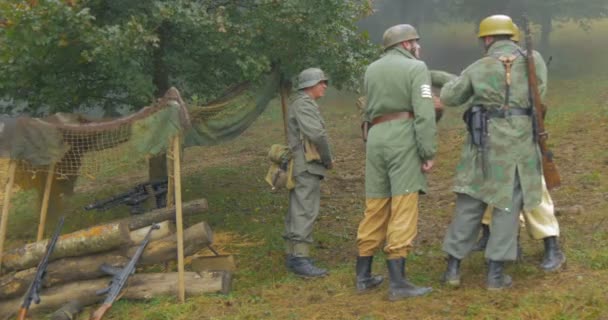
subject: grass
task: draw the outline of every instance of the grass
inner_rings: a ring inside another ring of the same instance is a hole
[[[185,153],[183,183],[184,199],[208,198],[210,207],[207,212],[186,218],[186,226],[205,220],[216,233],[216,250],[236,255],[238,265],[231,294],[188,297],[186,304],[178,304],[173,297],[160,297],[144,302],[118,301],[104,319],[409,319],[608,319],[608,291],[603,285],[608,279],[608,235],[608,222],[604,221],[608,206],[608,140],[605,135],[608,131],[608,80],[604,75],[608,65],[604,62],[594,73],[551,79],[547,102],[551,109],[547,122],[557,162],[561,170],[564,186],[552,194],[558,208],[582,204],[584,213],[560,215],[561,241],[568,257],[567,269],[555,274],[545,274],[536,267],[542,256],[542,243],[522,237],[526,261],[509,265],[506,270],[516,279],[514,289],[498,293],[487,292],[484,287],[485,275],[484,258],[477,253],[463,261],[463,287],[457,290],[442,287],[439,282],[444,264],[441,242],[453,211],[454,197],[450,190],[451,181],[462,141],[461,109],[449,109],[440,125],[440,146],[436,171],[429,177],[430,193],[422,198],[419,228],[414,250],[408,260],[408,274],[415,283],[434,287],[434,291],[430,296],[391,303],[386,300],[386,283],[378,291],[365,295],[355,295],[353,283],[356,231],[364,208],[363,187],[364,157],[359,135],[359,120],[353,96],[333,91],[322,102],[325,119],[339,161],[322,186],[321,214],[316,224],[313,254],[321,266],[329,268],[330,277],[306,282],[286,272],[281,234],[287,205],[286,192],[271,193],[263,178],[268,165],[265,153],[271,144],[283,142],[280,108],[276,101],[240,138],[216,147],[187,149]],[[77,195],[68,199],[65,210],[71,214],[65,231],[73,230],[129,214],[126,209],[104,213],[82,213],[78,209],[96,198],[104,197],[126,188],[145,174],[134,170],[126,177],[111,177],[101,186],[86,182],[79,184]],[[9,244],[14,245],[34,238],[37,213],[34,193],[20,193],[14,200],[14,209],[10,221]],[[373,270],[386,275],[382,253],[374,261]],[[565,40],[561,33],[555,40],[558,44]],[[563,33],[571,35],[577,32],[566,28]],[[54,226],[51,218],[48,231]],[[86,312],[80,319],[89,318]]]

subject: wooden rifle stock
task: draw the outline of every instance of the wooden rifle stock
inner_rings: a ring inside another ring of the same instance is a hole
[[[524,15],[524,27],[526,47],[526,56],[528,80],[530,101],[534,109],[536,125],[536,137],[542,156],[542,169],[548,190],[561,186],[561,179],[556,165],[553,160],[553,154],[548,148],[547,144],[548,134],[545,130],[544,121],[544,116],[546,109],[542,102],[538,85],[534,57],[534,53],[532,45],[532,39],[528,19]]]
[[[25,320],[28,310],[27,308],[21,307],[19,310],[17,320]]]
[[[90,320],[101,320],[105,314],[111,307],[112,305],[108,303],[104,303],[91,315]]]

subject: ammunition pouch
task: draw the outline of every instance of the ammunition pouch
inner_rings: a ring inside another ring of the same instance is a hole
[[[272,145],[268,154],[268,157],[271,162],[271,165],[265,177],[265,181],[270,185],[273,191],[285,188],[289,190],[295,188],[295,182],[293,178],[293,171],[294,163],[291,152],[287,146],[278,144]]]

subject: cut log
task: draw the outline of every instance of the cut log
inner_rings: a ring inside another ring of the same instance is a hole
[[[52,255],[50,261],[65,257],[71,257],[87,255],[99,252],[107,251],[112,249],[130,244],[131,241],[128,226],[118,223],[111,223],[106,225],[96,226],[60,236],[58,240]],[[16,270],[21,270],[33,267],[37,265],[44,254],[46,250],[48,239],[28,244],[20,248],[14,249],[4,254],[2,262],[4,272]]]
[[[170,220],[175,221],[175,207],[170,208],[163,208],[154,210],[144,214],[136,215],[123,219],[117,221],[128,225],[129,230],[135,230],[161,221]],[[199,199],[183,203],[183,215],[190,215],[202,212],[208,210],[208,203],[206,199]]]
[[[56,310],[68,302],[78,300],[83,307],[102,301],[103,296],[97,296],[95,292],[108,286],[110,278],[90,280],[66,284],[41,291],[41,304],[32,304],[27,315]],[[124,289],[122,299],[145,300],[164,295],[170,295],[174,296],[177,290],[177,273],[143,273],[132,275]],[[230,272],[223,271],[215,272],[185,272],[186,285],[186,292],[188,296],[193,296],[208,293],[227,293],[231,290],[232,276]],[[21,297],[6,301],[0,302],[0,314],[7,319],[13,318],[22,301]]]
[[[215,271],[219,270],[230,271],[232,272],[236,270],[236,264],[233,255],[218,255],[216,256],[198,256],[193,258],[191,264],[191,269],[194,271]]]
[[[175,259],[177,255],[177,238],[175,234],[156,241],[150,242],[147,246],[140,260],[140,264],[147,265],[160,263]],[[213,242],[213,233],[207,223],[202,222],[188,228],[184,233],[184,254],[185,256],[193,254],[199,250],[209,245]],[[127,256],[132,256],[138,248],[136,246],[129,248]]]
[[[82,257],[66,258],[55,261],[49,264],[43,287],[49,287],[64,283],[99,278],[106,275],[98,269],[104,263],[114,267],[122,267],[127,264],[138,246],[137,244],[128,250],[118,250],[100,254]],[[177,255],[176,242],[176,235],[172,234],[162,239],[150,242],[137,265],[142,266],[175,260]],[[26,291],[36,272],[36,267],[6,275],[0,278],[0,301],[22,295]],[[203,221],[185,230],[184,235],[185,253],[186,257],[195,253],[211,243],[212,239],[212,233],[208,225]]]
[[[79,313],[83,310],[82,303],[78,300],[73,300],[64,305],[59,309],[51,314],[50,319],[53,320],[75,320]]]
[[[153,231],[150,237],[150,241],[153,241],[164,238],[171,235],[171,234],[175,233],[175,225],[170,221],[164,221],[157,224],[161,227]],[[130,232],[130,239],[132,244],[138,244],[142,242],[146,236],[151,227],[152,226],[147,226]]]

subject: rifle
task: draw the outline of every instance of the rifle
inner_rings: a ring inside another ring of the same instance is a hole
[[[24,296],[23,301],[18,313],[18,320],[24,320],[26,316],[32,301],[36,304],[39,304],[41,300],[40,295],[41,286],[45,276],[46,276],[46,271],[50,257],[54,249],[59,237],[59,235],[64,223],[64,219],[63,215],[60,219],[55,231],[52,236],[47,245],[46,252],[39,263],[34,277],[27,291]]]
[[[159,181],[152,181],[139,184],[126,192],[116,195],[106,199],[97,201],[87,205],[83,208],[87,211],[92,210],[105,211],[123,204],[131,207],[131,213],[137,214],[144,212],[140,205],[149,198],[153,196],[157,198],[157,208],[165,207],[158,201],[158,197],[166,195],[167,191],[167,180],[163,180]]]
[[[108,287],[96,292],[97,295],[107,295],[102,305],[91,315],[90,320],[101,320],[104,315],[111,307],[114,302],[119,299],[119,295],[131,274],[135,273],[135,267],[150,239],[152,231],[161,227],[157,224],[153,224],[139,247],[127,265],[121,269],[112,267],[108,265],[104,264],[100,267],[100,270],[108,274],[114,276]]]
[[[527,70],[529,91],[529,100],[534,109],[533,115],[534,131],[535,140],[538,144],[542,155],[542,169],[548,190],[561,186],[561,179],[556,165],[553,160],[553,154],[548,148],[547,144],[548,134],[545,130],[544,121],[544,115],[546,111],[546,107],[542,102],[538,87],[534,57],[534,53],[532,45],[532,38],[528,20],[526,16],[523,17],[525,38]]]

